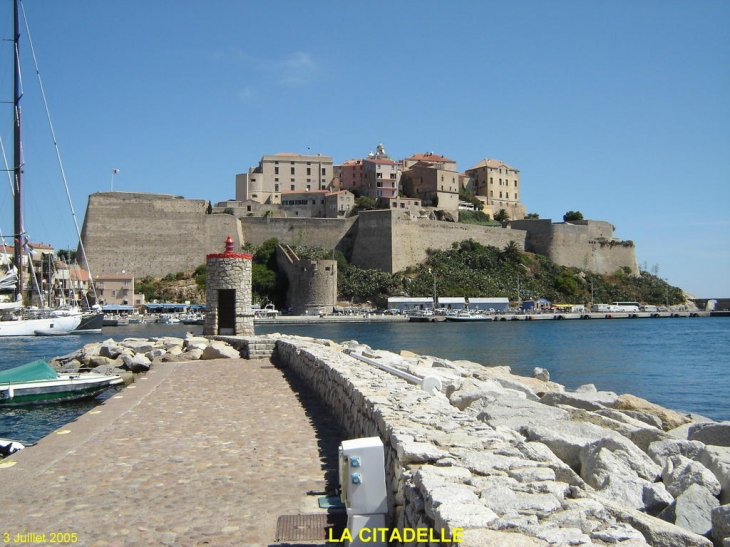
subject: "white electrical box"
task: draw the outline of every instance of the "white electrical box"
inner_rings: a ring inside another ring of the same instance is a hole
[[[371,437],[342,441],[339,450],[340,463],[339,470],[339,477],[341,492],[341,499],[347,510],[347,515],[387,514],[387,497],[385,479],[384,447],[379,437]]]

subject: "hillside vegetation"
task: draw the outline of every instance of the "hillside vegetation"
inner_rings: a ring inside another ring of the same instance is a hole
[[[389,296],[450,296],[477,297],[507,297],[512,301],[542,298],[558,303],[589,304],[593,302],[635,301],[657,305],[677,305],[685,302],[682,290],[645,271],[638,276],[629,275],[631,271],[619,270],[608,276],[557,265],[544,256],[522,252],[517,244],[512,242],[503,249],[483,245],[471,239],[453,244],[450,250],[430,250],[423,264],[414,265],[403,271],[391,274],[379,270],[363,269],[350,265],[342,253],[335,251],[334,256],[338,263],[338,291],[340,299],[361,302],[368,301],[385,308]],[[272,238],[258,247],[247,246],[246,251],[254,253],[252,289],[254,302],[263,305],[272,301],[279,309],[284,308],[287,285],[286,277],[276,268],[275,251],[278,241]],[[191,273],[170,274],[163,279],[142,278],[135,285],[135,292],[144,292],[148,302],[154,299],[171,302],[189,300],[194,303],[204,303],[205,269],[204,264]],[[332,259],[333,251],[318,247],[292,247],[300,258]]]
[[[512,242],[503,249],[482,245],[472,239],[453,244],[449,251],[429,250],[426,262],[393,274],[375,270],[361,269],[349,264],[340,252],[334,253],[338,263],[338,291],[340,298],[355,301],[370,301],[384,307],[388,296],[433,296],[434,290],[439,296],[490,297],[508,297],[511,301],[535,299],[543,297],[553,302],[583,304],[594,302],[633,301],[658,305],[678,305],[684,302],[683,290],[671,286],[658,277],[642,270],[639,276],[629,275],[630,271],[620,270],[608,276],[557,265],[544,256],[522,252],[517,244]],[[332,251],[317,247],[295,247],[295,251],[300,258],[332,259]],[[267,297],[274,302],[277,295],[273,294]]]

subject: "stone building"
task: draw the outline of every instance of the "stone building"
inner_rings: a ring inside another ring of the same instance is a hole
[[[307,315],[332,312],[337,300],[337,260],[320,260],[300,259],[288,245],[280,245],[277,249],[277,261],[279,268],[285,272],[289,283],[286,301],[287,305],[295,315]]]
[[[446,169],[444,165],[427,162],[418,162],[413,164],[403,172],[402,178],[403,192],[408,196],[413,197],[417,196],[423,200],[427,200],[440,210],[448,211],[454,214],[458,214],[459,198],[459,173],[450,169]]]
[[[521,190],[519,170],[499,160],[486,158],[465,171],[466,182],[464,186],[469,187],[474,194],[485,204],[484,212],[492,218],[503,208],[509,215],[510,219],[518,220],[524,218],[526,211],[520,200]]]
[[[252,296],[252,255],[234,253],[234,239],[229,235],[225,243],[225,253],[207,254],[206,305],[206,311],[204,331],[204,335],[221,335],[252,336],[254,332],[254,315],[251,304]]]
[[[346,160],[337,170],[340,174],[341,189],[351,190],[361,196],[366,196],[377,201],[381,198],[388,199],[398,196],[401,169],[398,162],[394,161],[386,152],[383,144],[378,144],[375,153],[370,152],[366,158]]]
[[[248,173],[236,175],[236,201],[244,201],[251,200],[260,203],[280,203],[281,193],[285,191],[297,192],[324,190],[330,190],[334,174],[332,157],[319,154],[315,155],[305,155],[290,153],[279,153],[274,155],[266,155],[262,157],[258,166],[249,168]]]

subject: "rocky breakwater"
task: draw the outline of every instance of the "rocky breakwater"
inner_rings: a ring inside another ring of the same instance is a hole
[[[214,340],[201,337],[134,338],[89,344],[74,353],[52,360],[62,370],[94,368],[108,372],[141,372],[161,362],[244,357],[258,346],[274,352],[278,364],[291,368],[324,402],[352,437],[377,435],[384,441],[391,524],[400,528],[430,528],[450,538],[460,528],[465,547],[555,546],[684,547],[730,546],[730,423],[683,415],[631,395],[619,395],[587,385],[571,391],[550,380],[548,371],[536,368],[532,378],[513,375],[508,367],[488,367],[472,362],[374,350],[353,341],[340,345],[331,341],[278,335]],[[357,353],[421,378],[437,376],[443,387],[434,397],[405,381],[351,356]]]
[[[349,434],[357,436],[379,435],[385,444],[392,524],[402,529],[429,527],[448,536],[463,528],[464,545],[487,546],[610,545],[629,547],[730,546],[730,483],[729,423],[702,422],[630,395],[619,395],[586,385],[572,392],[549,380],[547,371],[537,370],[534,379],[512,375],[508,367],[488,368],[472,362],[441,359],[404,352],[398,355],[351,342],[339,346],[328,341],[282,339],[277,344],[278,359],[298,372],[339,417]],[[402,380],[347,356],[358,353],[419,377],[438,376],[443,384],[442,392],[432,397]]]
[[[121,341],[109,340],[87,344],[75,352],[52,359],[49,364],[59,371],[69,373],[92,370],[102,373],[122,375],[128,382],[133,380],[133,373],[142,373],[148,371],[155,363],[203,360],[225,358],[241,358],[241,352],[226,342],[187,334],[184,338],[172,337],[128,338]]]

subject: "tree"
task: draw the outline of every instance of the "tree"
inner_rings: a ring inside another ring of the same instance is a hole
[[[499,212],[494,215],[494,220],[500,222],[504,222],[510,220],[510,219],[509,215],[505,209],[500,209]]]
[[[355,205],[356,209],[361,210],[372,210],[376,208],[376,201],[373,199],[366,196],[360,196],[355,199]]]
[[[513,264],[518,264],[521,262],[522,254],[519,245],[513,240],[503,249],[502,254],[504,261]]]
[[[579,211],[569,211],[563,216],[563,220],[566,222],[575,221],[580,221],[584,219],[583,214]]]
[[[69,249],[59,249],[56,254],[57,258],[65,262],[69,263],[73,263],[76,258],[76,251]]]
[[[528,219],[539,219],[539,213],[529,213],[523,218]]]

